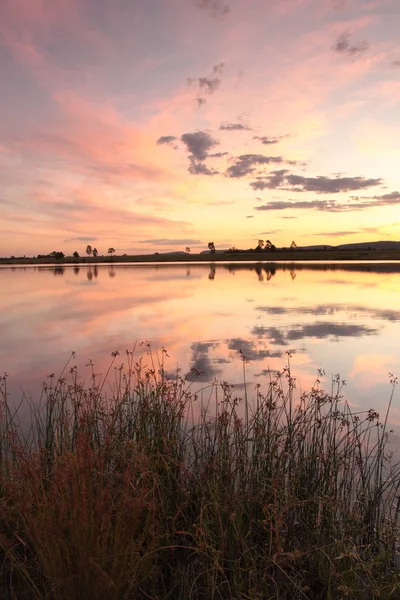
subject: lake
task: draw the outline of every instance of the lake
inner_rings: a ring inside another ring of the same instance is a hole
[[[177,368],[195,386],[205,386],[216,378],[235,384],[238,395],[243,388],[243,355],[246,359],[246,376],[249,390],[267,381],[270,373],[285,368],[289,358],[299,391],[310,389],[320,369],[324,369],[323,384],[329,391],[333,376],[339,374],[347,383],[343,394],[355,410],[375,409],[383,414],[390,396],[389,373],[400,376],[400,262],[375,263],[323,264],[318,263],[264,264],[259,263],[209,264],[97,265],[8,267],[0,267],[0,336],[0,373],[7,372],[10,397],[16,401],[22,397],[22,390],[36,398],[43,380],[51,373],[59,374],[74,350],[81,374],[88,373],[88,361],[93,360],[98,373],[106,373],[113,351],[120,351],[116,366],[124,362],[124,353],[135,346],[138,357],[147,347],[140,342],[150,343],[154,356],[165,348],[168,352],[165,368],[169,376],[175,376]],[[399,394],[397,389],[389,422],[395,427],[400,424]]]

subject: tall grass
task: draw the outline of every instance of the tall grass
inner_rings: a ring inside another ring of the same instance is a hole
[[[96,376],[93,365],[89,382],[80,381],[76,367],[68,367],[61,377],[47,379],[40,404],[31,403],[28,421],[19,424],[8,400],[6,377],[1,380],[0,471],[0,544],[3,560],[1,597],[63,600],[110,599],[342,599],[400,598],[400,579],[393,562],[398,529],[400,471],[387,450],[387,415],[380,421],[376,412],[354,413],[342,398],[342,382],[337,376],[329,393],[322,390],[318,379],[310,391],[299,396],[289,365],[255,391],[253,401],[246,395],[245,407],[229,383],[216,383],[197,394],[182,378],[166,379],[162,353],[160,360],[150,355],[138,360],[128,351],[125,367],[117,367],[117,352],[105,377]]]

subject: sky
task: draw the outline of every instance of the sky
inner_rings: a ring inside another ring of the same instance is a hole
[[[2,78],[0,101],[0,256],[48,254],[52,250],[84,254],[87,243],[104,255],[111,246],[119,254],[179,250],[203,251],[212,240],[217,248],[255,248],[259,239],[269,239],[278,247],[291,245],[336,244],[365,241],[399,240],[400,220],[400,3],[396,0],[112,0],[0,0],[0,71]]]

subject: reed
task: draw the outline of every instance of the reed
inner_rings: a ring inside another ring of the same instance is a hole
[[[114,352],[108,373],[102,378],[91,364],[90,382],[84,383],[71,362],[59,378],[48,377],[39,403],[29,402],[28,417],[11,407],[7,392],[7,378],[1,378],[0,471],[0,545],[3,562],[1,576],[2,598],[98,599],[310,599],[366,599],[400,597],[400,578],[393,562],[398,529],[400,469],[387,450],[387,413],[381,420],[375,411],[354,412],[342,398],[343,382],[336,376],[328,393],[322,389],[318,378],[311,390],[299,396],[289,363],[252,394],[247,390],[244,402],[226,381],[200,389],[179,377],[167,379],[164,368],[165,351],[155,357],[150,351],[140,359],[128,351],[123,368]],[[392,394],[397,382],[392,378]]]

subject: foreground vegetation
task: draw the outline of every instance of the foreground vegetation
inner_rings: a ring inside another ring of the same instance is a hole
[[[195,394],[192,383],[164,377],[163,356],[154,361],[151,352],[139,361],[128,351],[124,367],[117,367],[116,352],[107,376],[100,377],[92,370],[88,384],[80,381],[76,368],[68,366],[60,378],[48,377],[40,404],[28,403],[29,413],[22,411],[20,424],[8,400],[6,378],[1,379],[0,498],[1,598],[70,600],[103,599],[334,599],[400,598],[400,578],[393,562],[399,509],[399,466],[392,465],[387,448],[387,413],[381,421],[375,412],[354,413],[341,398],[342,383],[337,376],[329,394],[322,390],[318,380],[310,391],[299,396],[289,366],[265,383],[264,391],[258,386],[251,403],[245,391],[242,401],[228,383],[215,384]],[[242,356],[244,379],[247,361]]]

